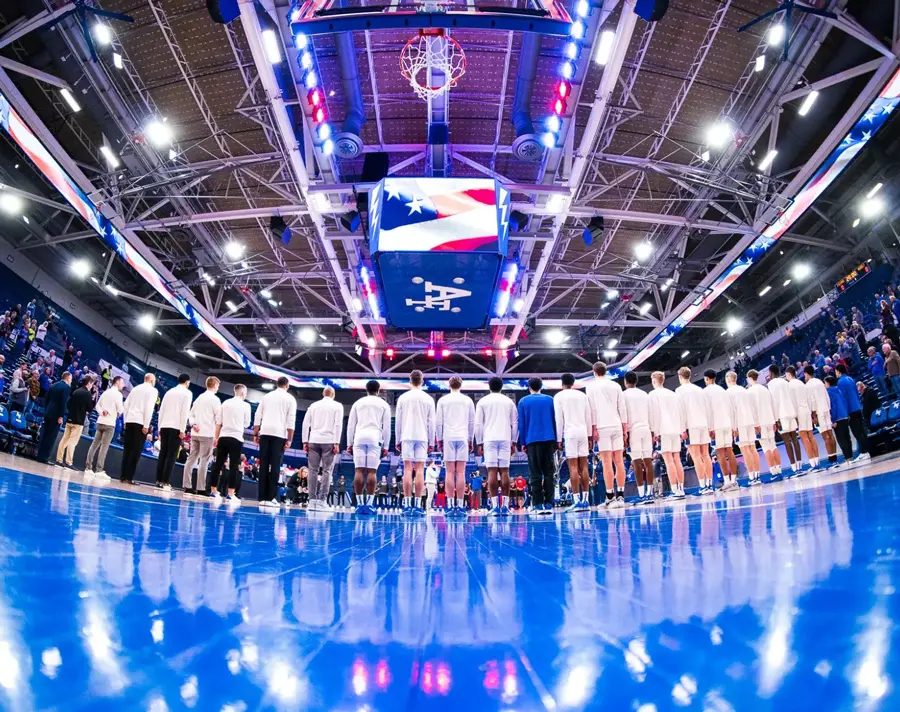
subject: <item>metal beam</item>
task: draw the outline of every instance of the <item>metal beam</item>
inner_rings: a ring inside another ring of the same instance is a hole
[[[782,105],[803,97],[814,91],[819,91],[856,77],[876,71],[883,64],[884,58],[878,58],[837,73],[792,91],[786,93],[780,97],[778,104]]]
[[[0,67],[32,78],[38,81],[41,81],[61,89],[71,90],[70,84],[55,76],[28,66],[5,57],[0,57]]]

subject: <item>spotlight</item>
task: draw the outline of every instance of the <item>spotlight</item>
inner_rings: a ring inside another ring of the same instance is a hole
[[[270,299],[272,298],[272,294],[270,290],[266,289],[262,289],[261,291],[260,289],[259,295],[265,299]]]
[[[308,36],[303,33],[297,33],[294,37],[294,44],[296,49],[301,51],[307,48],[308,44]]]
[[[164,122],[157,120],[152,120],[145,126],[144,133],[145,138],[156,148],[163,148],[168,146],[172,143],[173,137],[172,129]]]
[[[640,315],[645,315],[649,312],[651,308],[651,304],[649,302],[645,302],[640,306],[639,311]]]
[[[316,331],[311,327],[304,327],[299,331],[298,336],[299,339],[303,344],[310,345],[315,342],[316,338]]]
[[[583,22],[578,20],[573,22],[570,28],[570,35],[575,39],[579,39],[583,38],[585,30],[585,26]]]
[[[606,65],[611,55],[615,39],[615,32],[608,30],[602,32],[598,44],[598,48],[594,58],[596,63],[602,65]]]
[[[373,337],[369,337],[367,340],[367,345],[369,349],[373,349],[376,348],[376,341]]]
[[[729,334],[733,334],[741,330],[743,325],[741,320],[735,317],[729,317],[725,323],[726,329]]]
[[[261,387],[263,390],[270,391],[274,390],[275,386],[270,382],[264,382]]]
[[[281,52],[278,38],[274,30],[268,29],[262,32],[262,42],[267,58],[271,64],[280,64],[282,60]]]
[[[798,111],[798,115],[802,116],[806,116],[810,110],[817,99],[819,94],[819,91],[811,91],[806,96]]]
[[[634,246],[634,251],[635,257],[641,262],[643,262],[650,258],[653,252],[653,245],[649,242],[643,241]]]
[[[384,355],[389,359],[393,359],[395,355],[395,351],[393,347],[389,347],[385,349]]]
[[[723,149],[734,137],[734,129],[727,121],[721,120],[711,125],[706,132],[706,142],[711,148],[718,149]]]
[[[878,216],[884,212],[885,208],[884,202],[878,195],[873,195],[872,197],[865,200],[860,204],[860,213],[863,218],[870,219]]]
[[[142,329],[147,332],[152,332],[155,326],[156,321],[153,315],[149,314],[144,314],[139,317],[138,322],[138,326]]]
[[[764,70],[765,64],[765,55],[760,55],[756,57],[755,64],[755,72],[760,72]]]
[[[441,352],[441,357],[444,358],[449,358],[451,355],[451,350],[446,348],[443,348]]]
[[[544,334],[545,341],[552,346],[558,346],[565,342],[566,338],[565,333],[559,329],[554,329]]]
[[[762,172],[766,171],[771,165],[778,153],[778,151],[773,149],[774,150],[769,151],[763,159],[758,166],[759,171]]]
[[[618,343],[618,339],[614,338],[612,338],[608,341],[607,346],[607,348],[611,350],[615,348]]]
[[[225,303],[230,313],[233,312],[237,311],[238,307],[237,306],[234,302],[230,300],[226,300],[226,302]]]
[[[576,15],[582,18],[587,17],[590,11],[590,3],[586,0],[577,0],[575,7],[575,11]]]
[[[8,192],[0,193],[0,210],[9,215],[16,216],[22,212],[24,204],[21,198],[17,195]]]
[[[85,259],[77,259],[70,264],[70,272],[77,277],[83,279],[87,278],[91,272],[91,264]]]
[[[271,348],[268,352],[270,356],[279,356],[283,355],[283,349],[279,348]]]
[[[357,297],[353,297],[351,301],[351,307],[355,313],[360,313],[362,310],[362,304],[361,300]]]
[[[493,349],[491,348],[486,348],[482,351],[486,357],[493,357],[494,353]]]
[[[616,359],[618,355],[618,352],[611,350],[605,350],[603,353],[604,360],[611,361]]]
[[[808,264],[803,263],[799,263],[794,266],[792,270],[792,275],[795,280],[801,281],[807,278],[811,274],[812,270]]]
[[[612,300],[616,299],[619,295],[619,294],[618,290],[614,289],[608,289],[606,293],[606,298],[611,301]]]
[[[115,154],[110,147],[106,145],[102,145],[99,150],[104,157],[110,168],[115,169],[120,165],[120,160]]]
[[[546,132],[541,136],[541,141],[544,146],[549,149],[555,148],[556,144],[556,136],[551,132]]]
[[[244,253],[245,249],[244,245],[235,241],[231,241],[226,244],[225,249],[226,256],[233,261],[237,261],[241,259]]]
[[[517,298],[513,304],[513,310],[520,314],[525,307],[525,300],[522,298]]]
[[[114,66],[118,69],[123,69],[123,60],[122,55],[118,53],[113,53],[113,60]]]
[[[769,29],[766,36],[767,43],[771,46],[778,46],[785,40],[785,26],[779,23],[772,26]]]
[[[60,94],[68,105],[72,111],[76,113],[81,111],[81,107],[70,91],[66,88],[60,89]]]
[[[682,351],[681,358],[683,359],[687,357],[690,353],[690,352],[691,351],[687,350],[683,352]]]
[[[113,35],[111,28],[107,25],[98,22],[93,29],[93,34],[97,42],[101,45],[106,46],[112,43]]]
[[[259,340],[258,338],[259,343],[265,347],[269,347],[270,344],[268,340],[264,337],[259,337]]]
[[[328,139],[323,143],[322,148],[323,153],[327,156],[332,154],[334,149],[334,144],[332,140]]]
[[[764,296],[773,288],[769,285],[768,285],[761,290],[760,289],[759,296],[762,297]]]
[[[435,356],[435,349],[433,348],[428,348],[426,352],[426,356],[429,358],[433,359]]]

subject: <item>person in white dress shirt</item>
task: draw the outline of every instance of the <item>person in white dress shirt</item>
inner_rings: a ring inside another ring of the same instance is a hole
[[[808,392],[808,401],[812,414],[813,422],[818,428],[824,442],[829,461],[829,467],[837,466],[837,444],[834,433],[831,418],[831,405],[825,384],[819,379],[815,377],[815,368],[811,365],[804,367],[805,387]]]
[[[798,412],[787,381],[781,377],[780,367],[773,363],[768,369],[769,375],[767,387],[772,396],[775,413],[793,474],[797,474],[802,466],[802,457],[797,433],[798,421]]]
[[[713,369],[707,369],[704,374],[705,385],[703,393],[709,404],[712,437],[715,441],[715,450],[722,472],[724,481],[722,491],[737,489],[739,485],[737,480],[738,466],[733,447],[736,430],[734,419],[733,404],[725,389],[715,383],[716,373]]]
[[[759,422],[755,407],[755,401],[748,391],[737,383],[737,374],[733,371],[729,371],[726,375],[726,393],[730,400],[732,408],[732,419],[738,434],[738,442],[751,485],[759,483],[760,460],[756,445],[756,441],[759,434]]]
[[[626,407],[629,449],[638,489],[638,495],[645,504],[651,502],[654,480],[654,471],[652,459],[653,441],[650,425],[650,395],[638,387],[638,376],[632,370],[624,375],[625,389],[623,395]]]
[[[147,373],[144,378],[144,382],[132,389],[123,406],[123,418],[124,422],[123,439],[123,450],[121,464],[120,481],[126,483],[133,484],[133,480],[142,452],[146,436],[149,432],[153,414],[158,397],[158,392],[155,387],[156,379],[155,374]]]
[[[568,465],[574,502],[568,511],[578,512],[588,510],[590,505],[589,498],[590,476],[588,468],[588,457],[592,444],[592,419],[590,405],[587,397],[582,391],[574,389],[575,379],[573,373],[566,373],[561,376],[562,390],[553,396],[553,406],[558,444],[558,449],[564,452]]]
[[[679,385],[676,392],[685,415],[688,435],[688,448],[699,483],[701,494],[711,494],[715,491],[712,486],[712,464],[709,449],[711,439],[712,419],[709,404],[701,389],[691,382],[691,368],[682,366],[678,372]]]
[[[190,390],[190,377],[186,374],[181,374],[178,379],[178,385],[168,390],[162,398],[158,416],[159,439],[160,445],[156,471],[156,487],[171,491],[170,479],[185,433],[190,412],[193,396]]]
[[[475,426],[475,440],[488,473],[488,483],[491,500],[491,512],[493,516],[506,516],[509,512],[507,503],[509,495],[509,469],[510,459],[518,437],[518,415],[515,401],[501,393],[504,384],[502,378],[495,376],[488,381],[490,393],[481,398],[476,405]],[[502,492],[502,503],[500,498]]]
[[[747,391],[752,396],[754,411],[757,415],[760,435],[759,441],[764,453],[771,475],[781,475],[781,459],[775,439],[775,432],[777,421],[772,395],[767,387],[758,383],[758,371],[751,369],[747,374]]]
[[[221,425],[221,401],[217,395],[220,383],[218,378],[210,376],[206,380],[206,391],[195,400],[190,410],[189,419],[191,426],[191,450],[184,465],[183,484],[185,494],[201,494],[205,496],[207,472],[212,455],[217,425]],[[196,464],[197,470],[196,487],[193,486],[193,469]]]
[[[265,508],[280,508],[277,500],[278,480],[285,450],[289,447],[295,432],[297,403],[295,399],[288,391],[290,380],[285,376],[281,376],[276,382],[277,387],[264,396],[257,407],[254,419],[254,441],[259,447],[259,506]]]
[[[124,407],[122,392],[124,385],[124,379],[118,375],[110,382],[110,387],[105,390],[98,400],[94,408],[98,414],[94,438],[87,454],[85,470],[85,478],[93,478],[101,480],[110,480],[105,471],[105,461],[109,446],[114,436],[117,417],[123,413]]]
[[[652,372],[651,379],[653,389],[650,393],[650,427],[654,438],[659,444],[668,475],[671,491],[675,497],[684,498],[684,473],[681,457],[682,440],[686,435],[687,426],[682,404],[674,392],[665,387],[665,374],[660,371]]]
[[[367,382],[366,387],[367,395],[353,403],[348,420],[348,453],[353,456],[355,469],[354,488],[358,503],[357,512],[363,515],[373,514],[371,507],[377,482],[377,470],[382,459],[387,457],[390,437],[391,417],[390,408],[386,401],[379,396],[380,383],[374,379]],[[314,506],[311,499],[311,508],[322,510],[331,507],[323,500]]]
[[[813,430],[813,421],[809,398],[810,392],[803,381],[798,379],[796,375],[796,368],[791,365],[785,368],[785,379],[788,383],[789,389],[798,417],[798,434],[810,466],[813,470],[818,467],[818,449]],[[797,473],[801,468],[800,461],[798,457]]]
[[[446,491],[448,511],[453,516],[466,516],[464,505],[466,463],[473,449],[475,414],[475,405],[471,398],[461,392],[463,382],[459,376],[452,376],[449,381],[450,392],[439,399],[436,408],[436,434],[437,448],[442,449],[446,475]]]
[[[220,421],[216,426],[214,440],[216,456],[211,475],[211,497],[220,502],[222,488],[227,489],[227,502],[236,506],[240,501],[235,493],[239,474],[238,470],[241,462],[242,449],[244,445],[244,433],[251,425],[251,406],[246,401],[247,387],[237,383],[234,387],[234,397],[222,403]],[[223,474],[226,459],[230,465],[227,477]]]
[[[303,447],[308,456],[309,475],[308,480],[310,503],[314,500],[324,501],[330,489],[335,457],[339,453],[343,423],[344,409],[342,405],[335,401],[335,390],[330,386],[325,386],[322,399],[312,404],[306,412],[301,428]]]
[[[606,490],[606,507],[624,507],[624,490],[626,475],[624,460],[627,432],[627,413],[623,392],[618,383],[608,376],[606,363],[597,361],[593,366],[594,380],[586,385],[586,392],[590,404],[592,419],[592,435],[600,455]]]
[[[409,378],[410,388],[397,399],[395,415],[395,442],[403,463],[404,514],[424,515],[424,509],[420,506],[424,485],[424,467],[429,454],[433,451],[433,445],[435,438],[435,401],[421,389],[425,378],[421,371],[417,369],[411,372]],[[413,485],[415,485],[415,494],[413,497]]]

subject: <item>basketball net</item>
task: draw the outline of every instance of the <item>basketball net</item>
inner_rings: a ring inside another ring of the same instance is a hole
[[[401,52],[400,59],[401,74],[407,79],[418,96],[427,101],[446,93],[457,84],[466,71],[466,61],[465,54],[457,41],[445,34],[443,29],[421,29],[417,36],[408,41]]]

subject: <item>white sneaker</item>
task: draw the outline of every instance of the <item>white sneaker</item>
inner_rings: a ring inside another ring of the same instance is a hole
[[[852,462],[861,462],[871,460],[871,457],[869,453],[860,453],[857,457],[852,460]]]
[[[268,507],[276,509],[280,509],[280,503],[276,500],[278,499],[274,499],[267,503]]]
[[[325,511],[330,512],[334,511],[335,507],[329,504],[324,500],[317,500],[317,504],[316,507],[317,511]]]
[[[95,473],[94,472],[93,481],[99,483],[105,483],[110,481],[111,479],[108,474],[104,471],[99,472]]]
[[[92,470],[86,469],[85,469],[83,473],[84,480],[88,480],[93,479],[93,478],[95,474]]]
[[[220,503],[223,499],[222,495],[217,491],[210,493],[210,499],[216,501],[214,502]]]
[[[240,506],[241,502],[240,498],[235,495],[229,495],[226,499],[226,503],[230,506]]]

